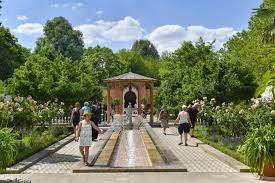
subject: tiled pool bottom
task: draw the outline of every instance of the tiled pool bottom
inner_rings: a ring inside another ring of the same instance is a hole
[[[111,167],[151,167],[152,165],[149,156],[142,138],[140,130],[125,130],[121,132],[121,133],[119,141],[114,151],[113,157],[112,158]]]

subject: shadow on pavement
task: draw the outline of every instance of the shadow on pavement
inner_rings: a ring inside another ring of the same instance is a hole
[[[31,183],[31,181],[30,180],[26,180],[16,179],[12,180],[8,179],[9,180],[0,180],[0,183]]]

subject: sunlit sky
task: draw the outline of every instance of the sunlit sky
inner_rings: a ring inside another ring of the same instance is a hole
[[[178,47],[182,41],[191,41],[195,42],[200,36],[206,41],[211,41],[216,40],[215,48],[220,49],[226,40],[237,32],[248,27],[248,21],[253,9],[258,7],[263,0],[3,0],[1,14],[1,22],[12,31],[22,45],[29,48],[34,48],[37,38],[43,36],[43,26],[47,20],[57,16],[64,16],[72,25],[76,29],[82,31],[85,44],[85,47],[99,45],[109,47],[116,51],[122,48],[130,48],[133,42],[137,39],[148,39],[153,42],[159,51],[172,51]]]

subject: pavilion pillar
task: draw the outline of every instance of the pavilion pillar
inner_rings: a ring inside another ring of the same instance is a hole
[[[141,85],[140,83],[138,86],[138,113],[140,116],[141,112],[141,88],[142,90]]]
[[[120,96],[119,101],[120,99],[119,106],[120,104],[120,109],[119,113],[122,115],[123,114],[123,110],[124,106],[123,105],[123,88],[120,84]]]
[[[153,122],[154,112],[154,84],[152,81],[150,84],[150,122]]]
[[[107,123],[111,122],[110,121],[111,107],[110,92],[110,86],[108,82],[107,87]]]

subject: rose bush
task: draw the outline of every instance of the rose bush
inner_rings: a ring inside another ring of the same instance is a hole
[[[256,100],[255,102],[247,101],[238,104],[228,103],[223,103],[220,105],[216,105],[215,99],[208,100],[205,97],[204,99],[196,102],[200,103],[201,109],[201,114],[200,118],[208,124],[217,124],[215,128],[217,131],[217,127],[219,128],[218,130],[221,134],[225,136],[240,137],[245,137],[248,133],[261,126],[268,125],[275,125],[275,105],[274,101],[267,103],[262,103]]]
[[[26,98],[22,97],[15,97],[14,99],[7,101],[0,101],[0,127],[3,128],[7,127],[12,128],[17,131],[21,131],[23,130],[30,129],[39,123],[43,124],[45,122],[51,122],[52,119],[61,118],[64,114],[64,103],[58,104],[60,103],[48,101],[47,103],[42,104],[38,104],[38,102],[34,100],[30,96]]]

